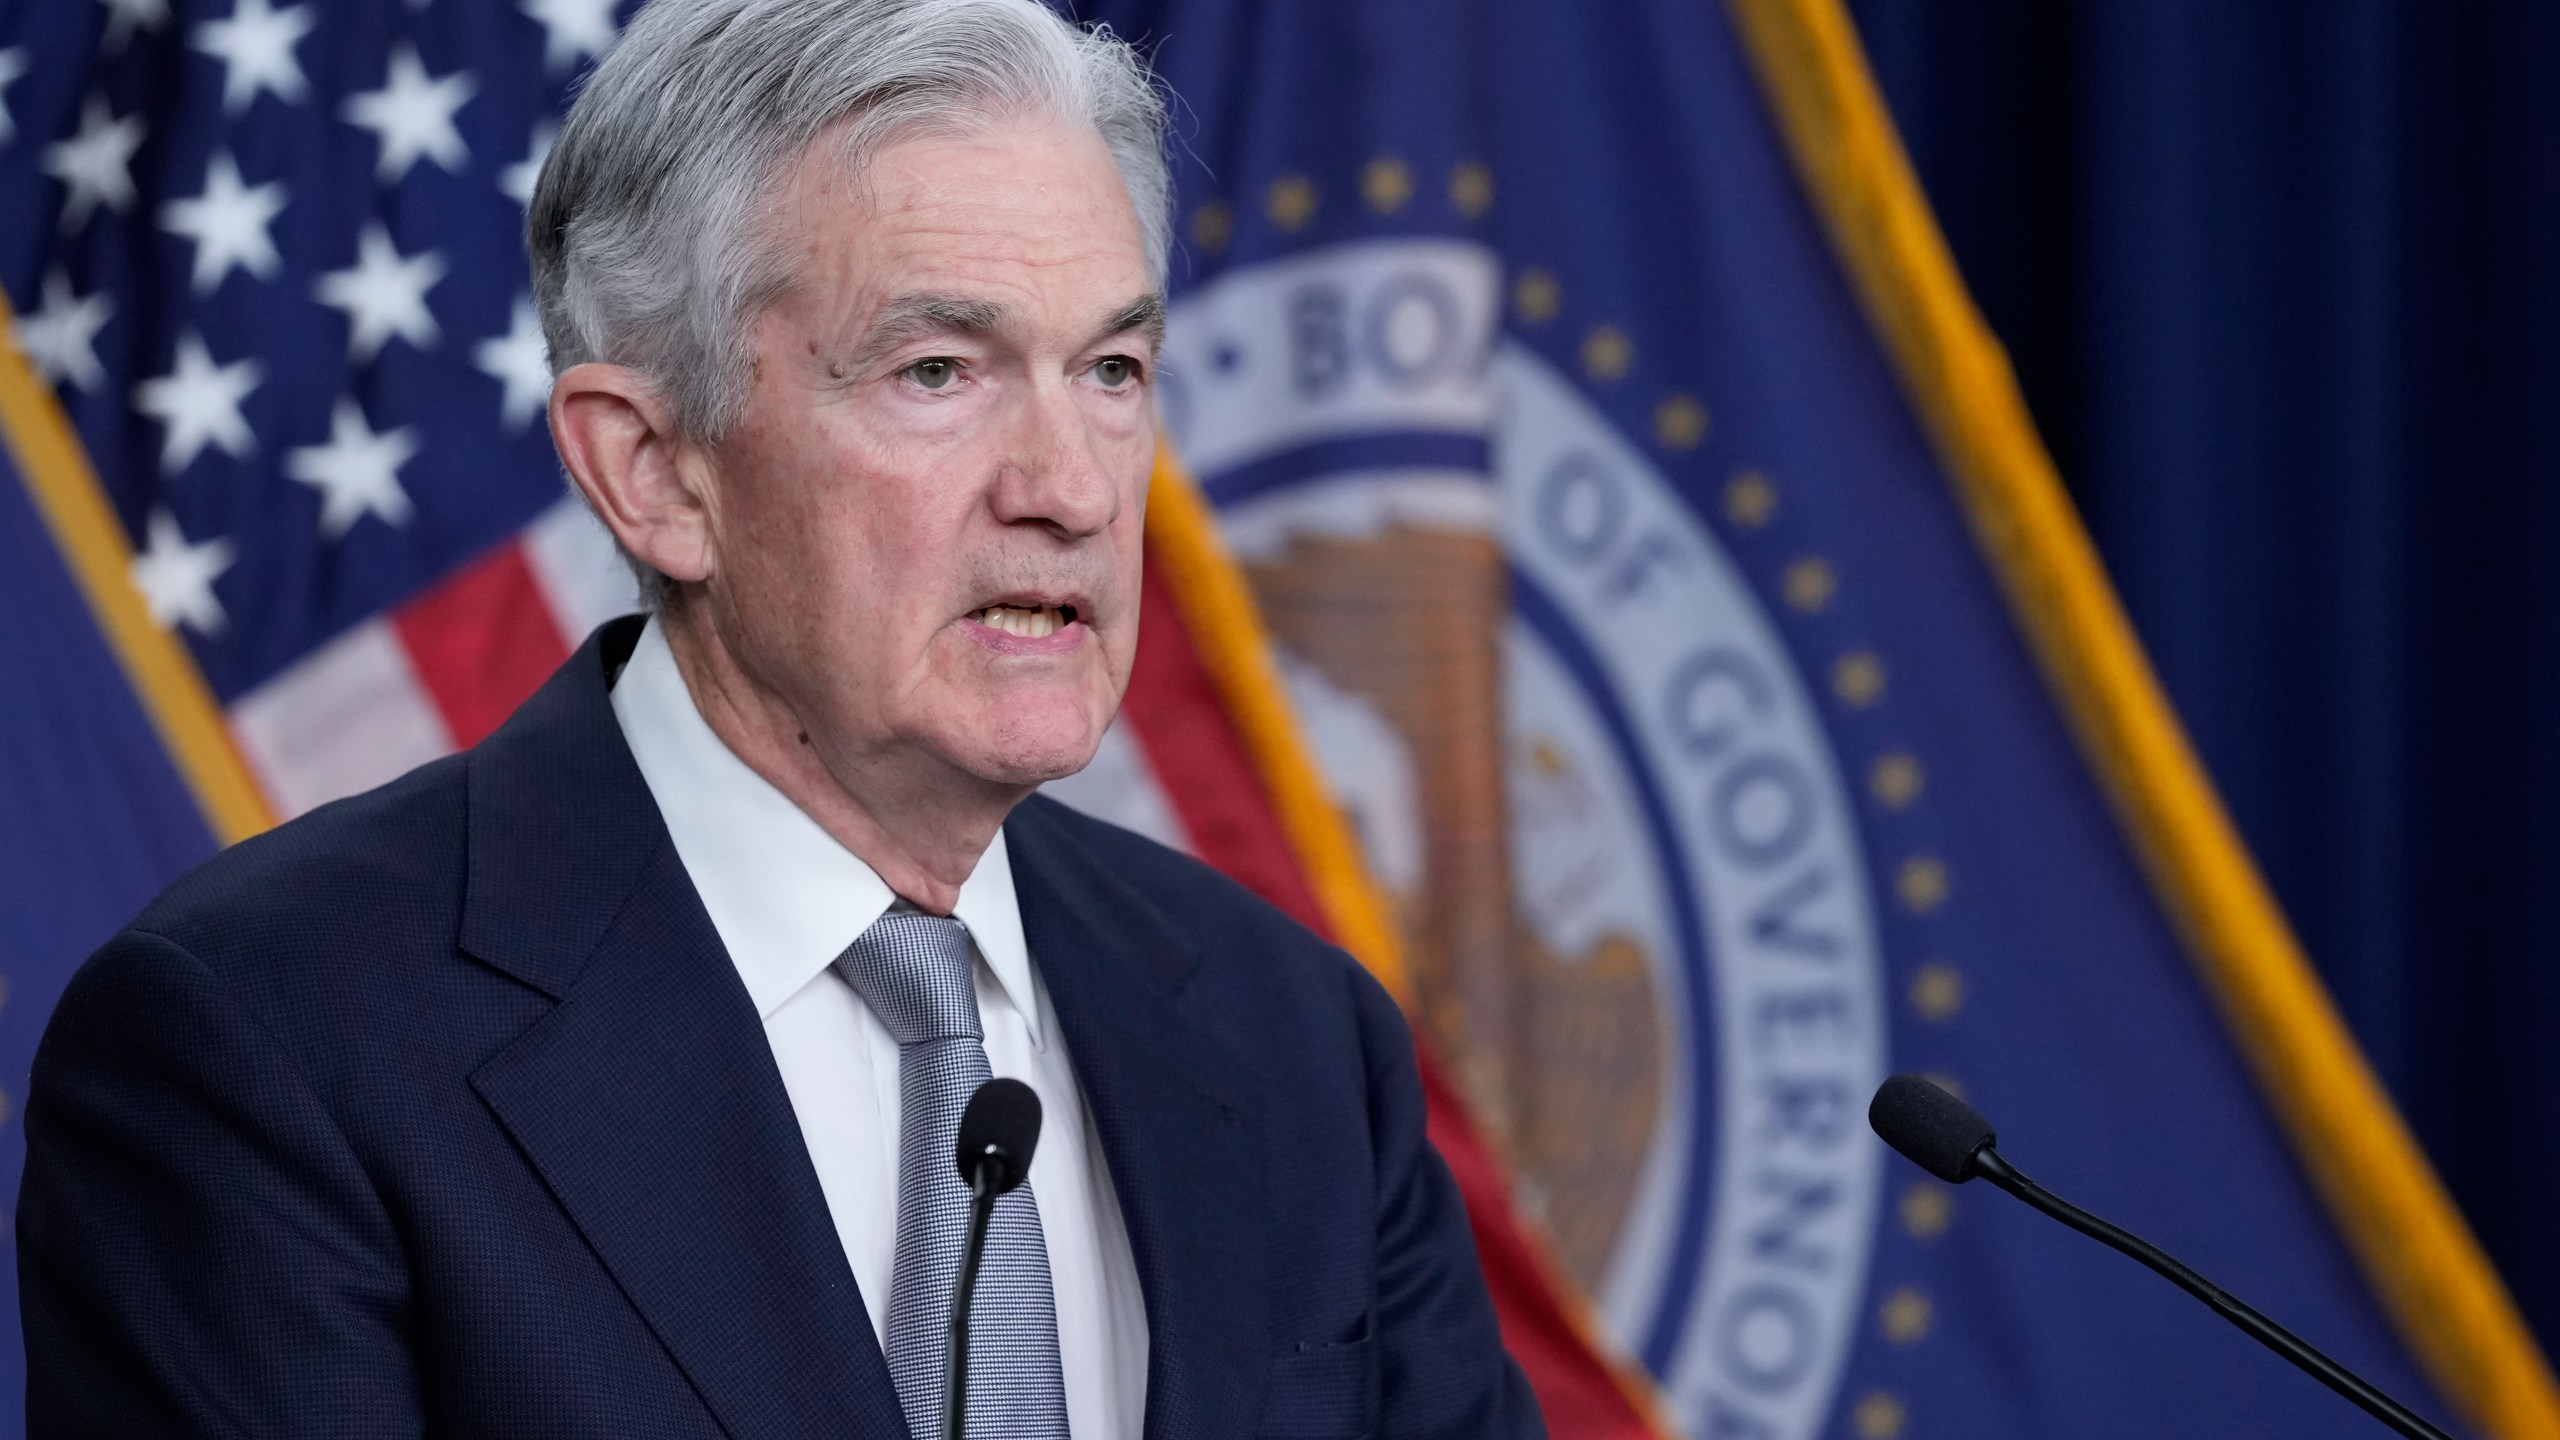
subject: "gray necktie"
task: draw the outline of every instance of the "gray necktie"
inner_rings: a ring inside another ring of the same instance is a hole
[[[953,1158],[959,1122],[968,1098],[991,1076],[973,985],[971,948],[964,926],[954,919],[900,910],[880,917],[835,963],[900,1045],[901,1106],[899,1200],[887,1330],[888,1363],[910,1430],[920,1440],[940,1436],[945,1341],[971,1200]],[[975,1292],[971,1327],[966,1434],[978,1440],[1066,1440],[1068,1430],[1051,1282],[1039,1212],[1028,1182],[997,1200]]]

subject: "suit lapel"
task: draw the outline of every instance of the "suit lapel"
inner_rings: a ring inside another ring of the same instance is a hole
[[[472,758],[471,879],[462,934],[466,950],[561,1001],[544,1019],[474,1073],[472,1083],[730,1436],[904,1436],[896,1395],[759,1020],[675,853],[609,711],[599,641],[626,652],[637,628],[607,629]]]
[[[1181,995],[1198,957],[1152,906],[1084,854],[1048,813],[1049,801],[1033,799],[1006,826],[1026,935],[1055,1009],[1114,1182],[1144,1294],[1150,1345],[1145,1434],[1153,1440],[1249,1435],[1256,1416],[1270,1344],[1260,1150],[1250,1088],[1236,1061],[1185,1008]]]

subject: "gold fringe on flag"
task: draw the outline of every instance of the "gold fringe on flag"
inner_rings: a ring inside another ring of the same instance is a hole
[[[2407,1343],[2451,1402],[2502,1440],[2560,1440],[2560,1390],[2508,1294],[2335,1011],[2179,726],[2031,422],[2006,356],[1973,306],[1898,140],[1840,0],[1727,0],[1815,208],[1951,477],[1972,529],[2136,850],[2315,1184]]]

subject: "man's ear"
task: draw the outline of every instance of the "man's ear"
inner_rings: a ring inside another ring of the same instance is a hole
[[[556,378],[549,401],[549,421],[555,446],[575,484],[625,550],[677,582],[700,582],[712,573],[714,549],[698,460],[676,431],[671,411],[641,373],[618,365],[587,363],[571,367]]]

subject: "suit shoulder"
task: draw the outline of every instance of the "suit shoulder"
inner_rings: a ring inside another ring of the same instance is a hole
[[[1337,995],[1346,982],[1357,985],[1368,973],[1354,958],[1237,880],[1197,858],[1037,794],[1017,812],[1081,852],[1116,882],[1156,909],[1175,932],[1203,943],[1202,963],[1214,968],[1241,970],[1259,979],[1312,984]]]
[[[1259,897],[1197,858],[1130,829],[1099,818],[1037,792],[1016,808],[1016,819],[1066,842],[1104,865],[1129,884],[1169,887],[1204,886],[1232,891],[1223,899],[1260,902]]]
[[[1200,859],[1145,836],[1037,794],[1016,813],[1048,831],[1095,862],[1115,880],[1175,915],[1213,914],[1273,928],[1275,935],[1320,948],[1332,948],[1313,932],[1243,884]]]
[[[167,938],[219,973],[242,956],[284,958],[303,950],[361,954],[433,917],[449,933],[459,904],[465,857],[467,755],[455,755],[430,763],[374,790],[328,804],[228,848],[172,883],[133,920],[131,928]]]

